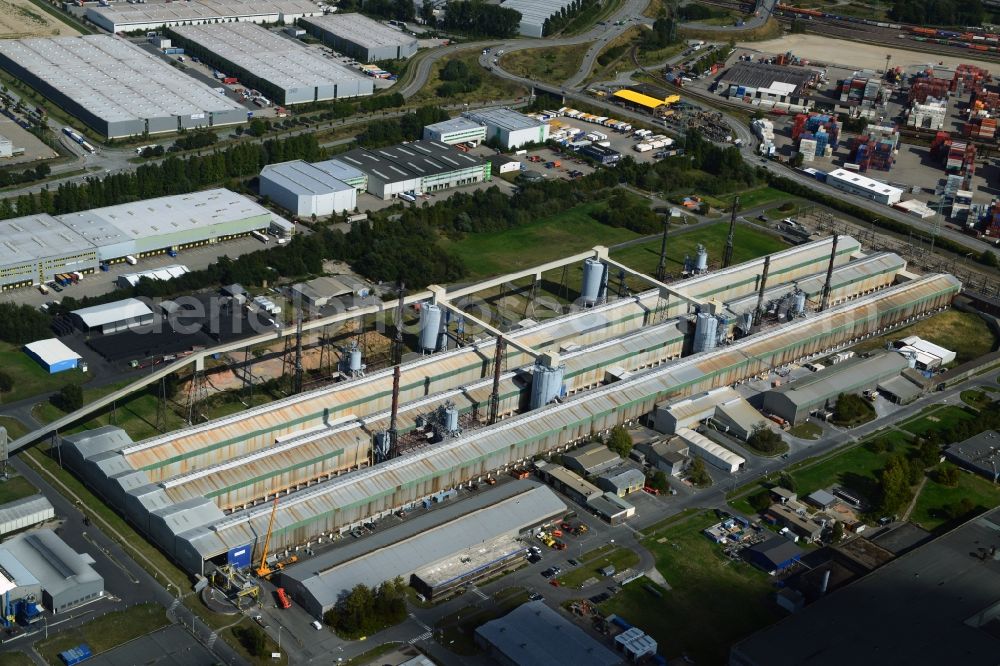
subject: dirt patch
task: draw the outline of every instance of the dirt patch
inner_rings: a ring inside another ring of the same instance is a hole
[[[0,38],[7,39],[14,39],[32,37],[75,36],[80,34],[77,30],[51,16],[27,0],[0,0]]]
[[[19,156],[0,159],[0,166],[23,164],[40,160],[46,160],[58,157],[57,153],[33,134],[23,128],[6,116],[0,116],[0,134],[10,139],[15,148],[23,148],[25,152]]]
[[[868,68],[876,70],[884,69],[887,53],[892,55],[892,66],[910,67],[936,64],[940,62],[952,68],[962,63],[973,64],[988,70],[995,69],[996,64],[963,57],[930,54],[879,45],[872,45],[809,34],[788,34],[780,38],[750,43],[741,43],[737,46],[758,50],[767,53],[783,53],[790,51],[798,57],[827,64],[844,65],[851,68]]]

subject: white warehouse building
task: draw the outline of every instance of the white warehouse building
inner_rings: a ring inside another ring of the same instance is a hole
[[[185,2],[155,4],[127,4],[123,2],[116,2],[107,7],[96,6],[87,8],[86,18],[105,30],[113,33],[151,30],[178,25],[194,25],[235,22],[272,23],[283,22],[290,25],[300,18],[323,15],[323,10],[319,5],[306,0],[189,0]]]
[[[549,136],[549,124],[506,108],[493,108],[467,112],[463,114],[464,117],[485,126],[487,139],[497,138],[502,146],[506,149],[517,148],[530,143],[545,143]]]
[[[371,95],[374,91],[374,79],[322,56],[320,52],[257,25],[246,23],[224,23],[214,25],[173,27],[169,30],[176,44],[197,55],[205,62],[232,76],[238,77],[243,84],[261,91],[277,103],[288,105]]]
[[[690,454],[703,460],[713,466],[729,473],[735,473],[744,467],[745,459],[695,431],[685,428],[678,428],[676,434],[681,440],[688,444]]]
[[[563,9],[573,4],[573,0],[506,0],[502,3],[502,7],[518,11],[522,17],[519,27],[519,33],[524,36],[540,38],[544,36],[544,29],[546,20]]]
[[[450,145],[472,142],[485,142],[487,130],[485,126],[468,118],[462,116],[425,126],[423,133],[423,139],[435,141]]]
[[[418,48],[418,40],[413,36],[401,30],[396,29],[357,13],[339,13],[304,19],[300,24],[311,34],[338,51],[364,62],[372,62],[382,60],[405,59],[415,54]]]
[[[840,190],[887,205],[892,205],[900,202],[903,190],[852,171],[838,168],[828,173],[826,180],[827,184]]]
[[[274,202],[299,217],[308,217],[314,215],[321,217],[353,209],[357,206],[357,191],[355,187],[336,178],[317,166],[300,160],[296,160],[277,164],[265,166],[260,175],[260,195],[268,197]]]

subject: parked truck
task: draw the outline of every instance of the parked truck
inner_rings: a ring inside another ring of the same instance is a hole
[[[127,255],[124,260],[130,265],[137,265],[137,258],[131,255]]]

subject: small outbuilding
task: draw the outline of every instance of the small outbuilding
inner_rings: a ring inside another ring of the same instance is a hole
[[[777,535],[771,537],[764,541],[746,549],[746,556],[749,561],[771,575],[774,575],[789,568],[798,562],[802,555],[802,550],[789,540]]]
[[[130,298],[119,301],[97,305],[76,310],[71,313],[84,331],[108,334],[142,326],[154,322],[154,313],[145,302],[135,298]]]
[[[82,357],[58,339],[53,338],[33,342],[24,346],[24,351],[51,374],[57,373],[77,368]]]
[[[567,453],[563,455],[563,464],[569,469],[580,474],[591,475],[597,475],[619,465],[621,461],[621,457],[602,443],[596,442]]]
[[[837,499],[833,495],[825,490],[821,489],[810,494],[806,499],[807,502],[822,510],[828,509],[837,503]]]

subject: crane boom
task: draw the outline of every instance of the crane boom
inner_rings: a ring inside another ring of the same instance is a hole
[[[272,533],[275,516],[278,503],[278,497],[276,496],[273,503],[273,507],[270,517],[264,545],[261,556],[260,564],[257,570],[258,576],[263,577],[269,576],[273,572],[267,565],[266,560],[269,550],[269,545]]]

